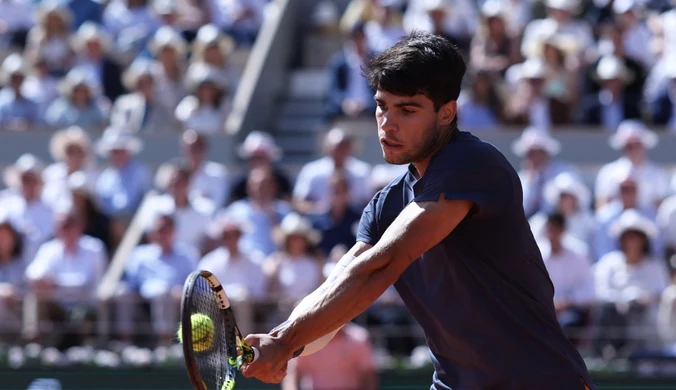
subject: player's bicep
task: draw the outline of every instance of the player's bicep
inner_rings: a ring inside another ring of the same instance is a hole
[[[405,208],[383,234],[383,236],[373,250],[384,251],[387,255],[382,257],[387,263],[379,266],[388,266],[398,277],[411,263],[425,252],[439,243],[450,234],[465,218],[471,210],[473,203],[467,200],[447,200],[442,193],[436,201],[420,202],[412,202]]]

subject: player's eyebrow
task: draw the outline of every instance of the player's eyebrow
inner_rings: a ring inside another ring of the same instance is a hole
[[[399,108],[406,107],[410,107],[423,108],[422,104],[418,103],[414,101],[403,101],[405,102],[400,102],[393,105],[395,107]],[[375,102],[382,105],[386,105],[385,101],[381,99],[377,98],[374,98]]]

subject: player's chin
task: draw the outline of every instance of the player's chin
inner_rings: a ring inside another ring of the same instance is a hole
[[[402,154],[383,151],[383,157],[386,162],[393,165],[399,165],[406,164],[410,163],[410,162],[406,156]]]

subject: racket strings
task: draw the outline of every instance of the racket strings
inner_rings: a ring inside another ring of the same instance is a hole
[[[209,326],[194,324],[192,331],[192,337],[194,355],[200,375],[203,380],[207,390],[221,390],[229,388],[226,384],[234,383],[237,367],[232,364],[232,358],[236,359],[236,348],[234,336],[231,341],[228,337],[228,325],[229,317],[226,312],[220,308],[215,294],[205,278],[199,277],[195,284],[190,307],[191,315],[198,314],[208,316],[214,326]],[[209,339],[213,340],[209,344]]]

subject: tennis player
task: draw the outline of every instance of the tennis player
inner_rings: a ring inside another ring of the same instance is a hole
[[[392,164],[409,164],[409,171],[377,193],[362,213],[356,244],[340,262],[342,270],[301,303],[302,309],[294,312],[289,320],[269,334],[249,335],[246,340],[261,351],[260,360],[242,368],[244,376],[274,383],[281,381],[293,352],[338,329],[368,308],[393,283],[409,310],[424,330],[435,369],[431,389],[476,390],[559,390],[594,389],[583,360],[575,348],[564,335],[556,317],[553,302],[554,290],[523,210],[521,185],[515,170],[496,148],[457,128],[457,101],[466,67],[460,54],[447,40],[430,34],[413,33],[365,64],[365,74],[376,93],[378,133],[385,161]]]

